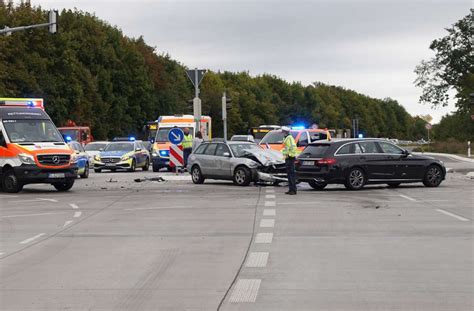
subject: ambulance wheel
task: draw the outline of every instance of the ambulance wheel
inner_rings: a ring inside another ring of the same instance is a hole
[[[149,164],[149,160],[147,157],[145,165],[142,169],[143,171],[147,171],[149,170],[150,162]]]
[[[23,184],[20,183],[13,170],[10,169],[5,172],[4,172],[2,180],[1,179],[2,188],[5,192],[10,193],[16,193],[20,192],[23,188]]]
[[[76,179],[67,179],[66,182],[60,183],[54,183],[52,184],[56,190],[61,191],[59,192],[64,192],[69,190],[73,187],[75,180]]]

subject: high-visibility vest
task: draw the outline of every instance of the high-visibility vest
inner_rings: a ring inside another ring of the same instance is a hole
[[[184,149],[191,148],[192,148],[193,138],[194,137],[190,134],[186,135],[184,135],[184,138],[182,142],[182,146]]]
[[[285,158],[290,157],[296,157],[297,153],[297,148],[296,143],[292,135],[291,134],[287,136],[286,136],[283,142],[284,146],[282,152]]]

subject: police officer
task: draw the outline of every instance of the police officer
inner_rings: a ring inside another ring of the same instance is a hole
[[[184,164],[185,169],[187,166],[187,164],[188,158],[192,151],[193,139],[192,133],[191,135],[190,132],[189,128],[184,128],[183,133],[184,131],[184,137],[182,143],[183,150]]]
[[[295,170],[295,159],[297,154],[297,150],[296,143],[292,135],[290,135],[290,129],[287,127],[282,127],[282,132],[285,137],[283,142],[284,148],[282,151],[283,155],[285,158],[285,162],[288,180],[289,186],[289,191],[284,194],[295,195],[297,194]]]

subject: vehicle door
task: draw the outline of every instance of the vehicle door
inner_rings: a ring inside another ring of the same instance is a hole
[[[217,148],[217,143],[210,143],[202,155],[200,155],[201,170],[203,175],[207,176],[211,176],[214,175],[216,169],[216,165],[215,160],[216,159],[215,152]]]
[[[337,159],[338,166],[344,171],[348,169],[361,164],[362,150],[360,146],[356,141],[352,143],[347,143],[343,145],[336,150],[335,155]]]
[[[359,156],[360,164],[368,175],[367,178],[370,179],[387,179],[387,170],[385,169],[385,165],[387,161],[387,155],[385,155],[375,141],[359,141],[358,143],[361,148],[363,153]]]
[[[393,144],[386,142],[379,142],[380,146],[385,153],[389,154],[389,161],[391,162],[390,166],[394,166],[395,172],[394,176],[398,179],[422,179],[424,172],[424,161],[417,158],[417,157],[410,154],[401,148]]]
[[[70,145],[74,152],[77,159],[77,166],[80,168],[84,168],[86,165],[87,159],[84,155],[85,151],[84,153],[82,147],[79,142],[72,142]]]
[[[231,178],[232,176],[231,165],[231,161],[232,157],[228,146],[227,145],[223,143],[218,143],[220,144],[217,144],[215,155],[216,155],[216,165],[214,174],[217,176],[224,178]]]
[[[142,143],[141,142],[137,142],[136,151],[137,155],[137,156],[139,160],[140,165],[144,165],[146,160],[146,149]],[[139,152],[137,149],[140,149]]]
[[[300,135],[297,141],[297,147],[299,151],[302,151],[309,143],[309,137],[307,131],[303,131]]]
[[[407,179],[407,170],[402,160],[403,155],[403,149],[400,148],[390,143],[386,142],[377,142],[377,143],[385,155],[386,156],[385,161],[386,178],[390,179]]]

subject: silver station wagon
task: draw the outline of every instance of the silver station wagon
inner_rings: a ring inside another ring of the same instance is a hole
[[[280,152],[262,148],[254,143],[237,141],[213,141],[203,143],[189,156],[187,168],[192,176],[192,181],[196,184],[202,184],[207,179],[213,179],[232,180],[237,185],[246,186],[253,182],[273,182],[286,181],[285,165],[284,160]]]

